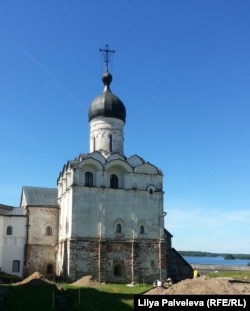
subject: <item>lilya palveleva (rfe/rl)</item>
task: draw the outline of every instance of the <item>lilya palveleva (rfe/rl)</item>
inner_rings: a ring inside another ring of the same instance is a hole
[[[162,309],[166,307],[202,307],[206,308],[219,307],[236,307],[244,309],[248,306],[250,306],[250,295],[246,295],[230,296],[231,295],[219,296],[216,295],[212,296],[208,296],[204,295],[200,296],[196,295],[196,296],[187,296],[180,295],[173,297],[174,296],[168,297],[159,295],[157,296],[151,296],[150,298],[146,298],[142,295],[135,295],[134,300],[134,310],[153,309],[155,308]]]

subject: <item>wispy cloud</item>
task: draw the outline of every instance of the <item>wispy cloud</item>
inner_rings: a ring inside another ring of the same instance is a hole
[[[29,61],[34,64],[37,68],[47,76],[50,81],[54,83],[54,85],[64,93],[70,100],[75,102],[79,102],[79,100],[61,83],[57,77],[50,69],[47,65],[46,65],[28,50],[18,43],[13,41],[12,39],[5,35],[5,37],[15,48],[17,50]],[[47,86],[47,83],[44,83],[44,86]]]

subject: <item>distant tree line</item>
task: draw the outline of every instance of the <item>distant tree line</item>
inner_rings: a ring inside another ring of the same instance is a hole
[[[223,259],[250,259],[250,254],[237,254],[219,253],[204,252],[200,251],[178,251],[182,256],[186,256],[203,257],[216,257],[221,256],[225,258]]]
[[[215,257],[220,256],[220,254],[207,252],[195,251],[177,251],[183,256],[188,256],[203,257]]]

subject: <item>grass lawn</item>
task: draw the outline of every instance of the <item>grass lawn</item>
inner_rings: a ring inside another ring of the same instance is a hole
[[[220,271],[216,272],[211,272],[207,274],[207,276],[212,277],[227,277],[235,279],[240,280],[250,281],[250,271]]]
[[[120,284],[107,284],[96,287],[74,287],[68,284],[60,284],[64,289],[59,291],[54,285],[44,286],[34,286],[24,285],[20,286],[12,285],[0,285],[0,293],[6,289],[8,289],[8,291],[5,302],[6,309],[2,308],[0,300],[0,310],[13,311],[46,311],[55,310],[82,311],[86,310],[91,311],[129,311],[133,310],[133,296],[136,294],[141,294],[150,289],[153,285],[141,285],[139,284],[134,287],[130,287]],[[250,271],[221,271],[216,273],[208,273],[207,276],[212,277],[230,277],[234,279],[241,280],[250,281]]]
[[[117,284],[107,284],[96,287],[74,287],[64,284],[64,290],[58,291],[55,286],[31,286],[27,285],[19,286],[11,285],[5,286],[1,286],[9,289],[6,299],[6,311],[34,311],[67,310],[72,311],[76,310],[105,311],[129,311],[133,310],[133,298],[134,294],[140,294],[153,287],[150,285],[137,285],[134,287],[129,287],[125,285]]]

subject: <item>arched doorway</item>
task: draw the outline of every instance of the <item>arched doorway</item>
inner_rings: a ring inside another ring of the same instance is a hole
[[[121,264],[116,264],[114,268],[114,276],[119,277],[121,277],[123,274],[123,268]]]

